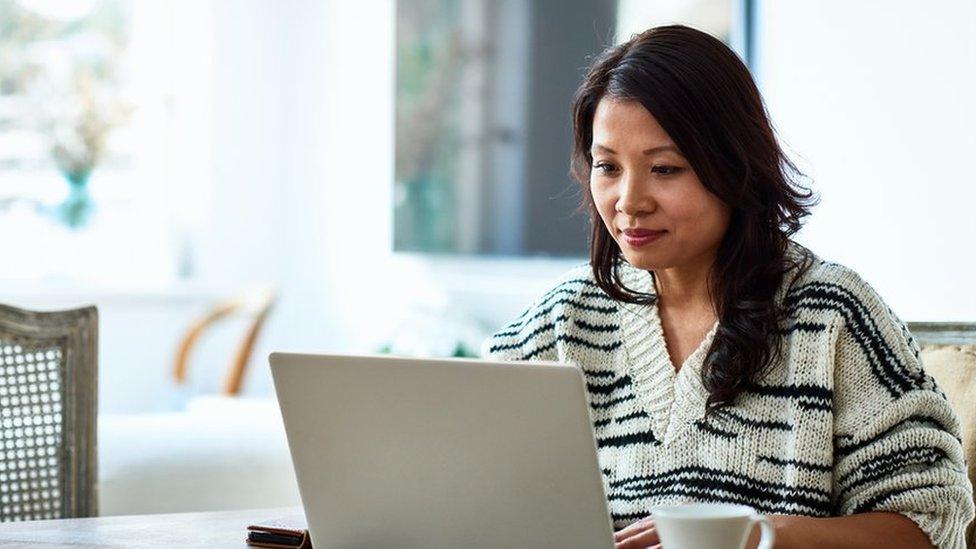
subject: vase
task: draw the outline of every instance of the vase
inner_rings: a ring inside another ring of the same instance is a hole
[[[95,206],[88,189],[88,181],[91,171],[68,173],[62,173],[69,186],[69,193],[66,199],[57,206],[54,213],[58,220],[71,229],[76,230],[87,225],[95,209]]]

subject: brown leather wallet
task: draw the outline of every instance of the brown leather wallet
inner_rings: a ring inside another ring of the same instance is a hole
[[[250,546],[271,549],[313,549],[304,516],[298,515],[268,520],[247,527],[246,543]]]

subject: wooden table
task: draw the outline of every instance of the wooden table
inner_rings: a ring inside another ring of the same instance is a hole
[[[0,548],[26,547],[49,548],[59,547],[82,548],[106,548],[110,547],[141,548],[245,548],[246,527],[255,522],[288,516],[302,515],[302,507],[234,511],[103,517],[98,518],[51,520],[8,523],[0,523]]]

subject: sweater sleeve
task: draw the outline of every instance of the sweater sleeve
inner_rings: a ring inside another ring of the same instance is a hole
[[[858,278],[852,283],[835,286],[836,297],[849,302],[838,335],[834,365],[834,496],[837,515],[876,511],[900,513],[914,521],[938,548],[965,548],[965,529],[974,516],[972,489],[966,472],[958,418],[952,410],[944,394],[922,368],[917,345],[905,326],[866,283]]]
[[[574,269],[565,275],[547,292],[537,299],[516,319],[484,341],[481,350],[482,357],[489,360],[510,361],[560,361],[560,325],[567,320],[565,304],[579,295],[583,288],[589,284],[589,266]]]

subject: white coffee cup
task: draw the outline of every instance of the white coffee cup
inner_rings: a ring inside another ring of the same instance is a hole
[[[771,549],[774,541],[774,534],[771,522],[765,517],[759,514],[751,507],[745,505],[727,504],[687,503],[654,507],[651,512],[663,549],[743,549],[754,526],[758,524],[761,529],[761,539],[757,549]]]

